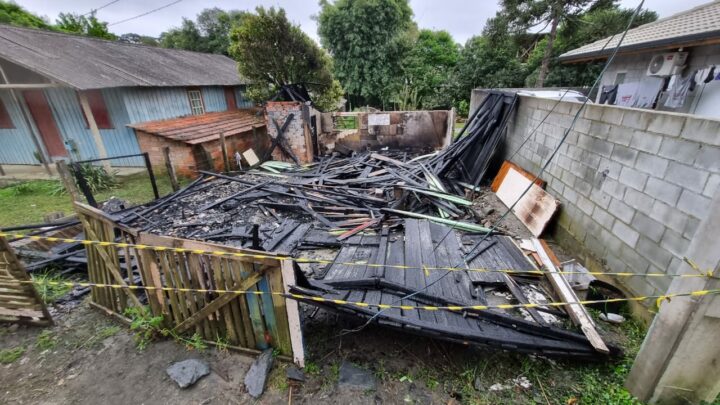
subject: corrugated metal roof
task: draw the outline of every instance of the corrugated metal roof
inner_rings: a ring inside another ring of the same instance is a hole
[[[81,90],[116,87],[145,86],[153,87],[166,86],[202,86],[247,84],[239,76],[235,61],[223,55],[201,53],[181,50],[129,44],[119,42],[40,30],[15,27],[0,24],[0,57],[41,74],[53,80]]]
[[[263,115],[257,115],[256,111],[246,109],[213,113],[170,119],[131,124],[130,127],[140,131],[193,145],[219,139],[220,133],[230,136],[250,131],[254,128],[263,127],[265,123]]]
[[[629,30],[620,48],[621,51],[641,50],[646,48],[679,46],[709,39],[720,39],[720,0],[717,0],[694,8]],[[562,54],[559,58],[562,62],[598,56],[606,56],[612,53],[622,35],[618,34],[612,37],[608,37]]]

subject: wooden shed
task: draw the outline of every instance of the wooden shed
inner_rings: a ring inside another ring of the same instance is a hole
[[[223,161],[220,142],[220,134],[224,135],[228,155],[232,158],[236,152],[242,153],[252,148],[259,157],[269,148],[270,142],[266,132],[264,116],[255,109],[240,109],[232,111],[209,113],[172,119],[151,121],[129,125],[135,132],[142,152],[148,152],[152,165],[161,167],[164,163],[164,148],[169,147],[171,160],[177,174],[189,177],[195,177],[198,169],[223,171]]]

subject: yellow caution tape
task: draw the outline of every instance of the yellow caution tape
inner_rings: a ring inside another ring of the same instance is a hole
[[[480,305],[460,306],[454,305],[440,306],[423,305],[419,306],[380,304],[327,298],[291,293],[248,290],[200,289],[110,284],[86,282],[73,282],[40,280],[17,280],[18,283],[56,286],[77,287],[106,288],[134,290],[141,290],[192,293],[232,294],[241,295],[266,295],[279,296],[291,299],[367,308],[390,309],[435,311],[441,310],[454,312],[461,311],[478,311],[494,309],[510,309],[548,307],[559,307],[571,305],[588,305],[595,304],[640,301],[655,299],[658,307],[662,301],[677,297],[702,296],[713,294],[720,294],[720,289],[694,291],[685,293],[679,293],[651,296],[643,296],[607,299],[603,300],[587,300],[572,302],[557,302],[517,304]]]
[[[405,270],[421,270],[427,275],[432,271],[460,271],[490,273],[500,273],[531,276],[542,276],[550,272],[539,270],[526,270],[450,267],[418,265],[414,266],[374,263],[368,263],[363,261],[353,262],[337,262],[332,260],[299,258],[283,255],[265,255],[257,253],[244,253],[168,247],[126,243],[55,237],[14,233],[0,232],[0,237],[6,237],[39,241],[71,243],[80,243],[86,246],[94,245],[106,247],[131,248],[142,250],[165,251],[179,253],[189,253],[214,256],[251,258],[262,259],[291,260],[297,263],[310,264],[335,264],[353,266],[365,266],[371,268],[385,268]],[[713,277],[713,271],[703,273],[698,269],[699,274],[681,274],[649,273],[639,274],[628,272],[557,271],[552,273],[565,275],[578,274],[585,274],[597,276],[638,277],[701,278]]]

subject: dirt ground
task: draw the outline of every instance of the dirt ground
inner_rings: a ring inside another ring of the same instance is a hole
[[[14,359],[0,358],[0,404],[289,404],[589,404],[631,404],[636,403],[621,385],[644,334],[643,329],[631,320],[619,326],[597,321],[600,332],[625,348],[626,355],[609,361],[594,363],[554,359],[475,348],[416,336],[371,325],[364,328],[361,322],[302,305],[304,335],[307,360],[305,369],[306,383],[290,386],[286,377],[287,363],[276,361],[265,392],[259,400],[254,400],[244,390],[243,379],[253,360],[252,356],[210,348],[200,351],[171,340],[153,341],[142,351],[137,348],[133,332],[126,326],[82,301],[74,307],[54,309],[56,325],[48,328],[0,325],[0,352],[15,349],[24,351]],[[211,368],[210,374],[188,389],[180,389],[167,375],[165,370],[171,363],[197,357],[208,362]],[[377,390],[364,392],[348,391],[338,386],[339,365],[345,360],[371,371],[377,381]],[[504,207],[492,193],[477,199],[477,209],[493,208],[494,212],[486,214],[487,220],[493,222],[504,212]],[[526,229],[512,215],[503,226],[511,235],[528,236]],[[557,250],[558,256],[569,257],[566,253]]]

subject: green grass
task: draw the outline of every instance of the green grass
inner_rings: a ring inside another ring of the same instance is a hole
[[[20,346],[13,348],[0,350],[0,364],[10,364],[14,362],[21,357],[25,352],[25,347]]]
[[[50,350],[56,347],[57,343],[57,338],[54,333],[50,330],[45,330],[37,336],[36,341],[36,347],[41,350]]]
[[[51,270],[45,272],[31,275],[33,281],[36,289],[45,303],[50,304],[67,294],[72,288],[70,285],[62,284],[55,284],[58,283],[62,283],[67,282],[67,280],[57,275]]]
[[[55,212],[63,212],[66,216],[73,213],[72,205],[68,195],[57,193],[60,181],[46,180],[34,180],[0,188],[0,204],[4,209],[0,211],[0,227],[5,227],[24,224],[41,223],[45,215]],[[154,198],[147,173],[143,172],[131,175],[118,177],[120,183],[115,189],[101,192],[95,195],[96,201],[104,201],[114,196],[134,204],[146,203]],[[161,196],[167,194],[172,191],[169,179],[165,173],[157,173],[156,179]],[[188,180],[179,179],[182,185]]]

